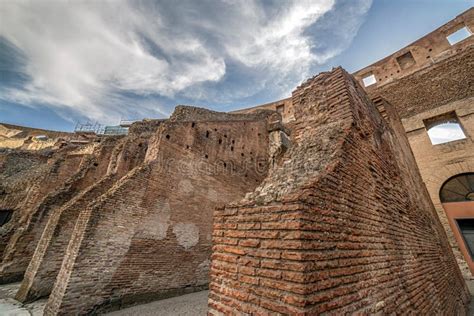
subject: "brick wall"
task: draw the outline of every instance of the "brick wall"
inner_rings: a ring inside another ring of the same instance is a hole
[[[450,244],[465,278],[472,280],[473,276],[461,252],[451,229],[444,209],[439,198],[439,192],[444,182],[453,176],[462,173],[474,171],[474,153],[472,149],[474,130],[474,79],[472,75],[474,71],[474,47],[472,38],[462,42],[461,48],[453,47],[457,54],[445,56],[440,60],[389,84],[369,89],[369,95],[374,98],[381,97],[387,100],[394,105],[403,120],[403,124],[415,156],[423,181],[426,185],[438,215],[446,231]],[[450,112],[455,112],[466,134],[467,139],[433,146],[429,138],[424,124],[424,120]]]
[[[395,106],[402,117],[404,126],[424,182],[426,185],[439,217],[446,231],[451,246],[465,278],[469,279],[473,277],[455,239],[439,197],[440,188],[446,180],[455,175],[474,171],[474,153],[472,149],[474,130],[474,79],[472,75],[474,71],[474,46],[468,44],[464,49],[453,56],[445,59],[423,70],[384,86],[374,89],[369,92],[372,97],[380,96],[388,100]],[[467,139],[432,146],[424,124],[424,120],[453,111],[458,117]]]
[[[31,150],[35,151],[47,148],[49,149],[58,148],[59,143],[65,139],[69,139],[77,137],[73,133],[45,130],[2,123],[0,123],[0,149],[11,148],[22,150]],[[42,139],[36,139],[37,136],[42,136]]]
[[[41,176],[48,167],[47,162],[50,155],[27,152],[21,152],[6,150],[0,151],[0,209],[11,210],[13,211],[12,217],[9,222],[4,225],[0,228],[0,263],[11,236],[18,225],[23,214],[20,207],[26,198],[28,193],[35,182],[41,181]]]
[[[209,302],[210,314],[237,314],[241,313],[310,315],[324,313],[340,314],[351,313],[370,314],[374,313],[465,314],[469,296],[443,230],[423,185],[400,124],[390,128],[356,82],[340,68],[320,75],[293,91],[296,125],[293,131],[295,143],[278,165],[271,169],[268,176],[257,189],[244,200],[219,209],[214,213],[213,245]],[[388,107],[388,116],[395,112]]]
[[[49,206],[50,215],[38,240],[36,249],[25,273],[24,279],[16,297],[20,301],[24,302],[49,295],[59,270],[76,221],[80,211],[85,208],[98,197],[108,191],[112,186],[117,181],[133,168],[143,163],[150,136],[155,133],[158,125],[153,122],[145,123],[140,122],[131,127],[129,135],[123,139],[108,138],[104,140],[96,152],[94,162],[97,166],[92,165],[86,172],[76,179],[72,185],[62,189],[54,195],[55,204]]]
[[[41,235],[41,226],[37,223],[42,223],[48,211],[40,205],[47,200],[48,194],[62,187],[66,181],[77,172],[85,155],[68,155],[75,147],[65,149],[49,155],[46,163],[36,167],[25,165],[21,166],[22,170],[31,169],[27,171],[17,173],[9,178],[20,179],[12,186],[15,190],[19,189],[24,190],[23,194],[18,195],[24,198],[18,203],[12,203],[12,199],[16,201],[15,194],[7,193],[3,201],[15,211],[11,221],[1,229],[3,251],[2,260],[0,266],[0,283],[21,279],[28,263],[35,245],[35,236]],[[19,155],[29,155],[20,152]],[[8,173],[8,170],[2,170]]]
[[[30,187],[34,184],[37,179],[42,176],[42,172],[47,168],[48,159],[52,158],[50,154],[43,152],[35,152],[0,149],[0,208],[5,209],[18,209],[19,205],[25,200]]]
[[[287,124],[294,120],[294,113],[292,103],[292,98],[291,97],[265,104],[254,106],[250,108],[246,108],[239,110],[234,111],[231,113],[253,113],[257,111],[264,110],[271,110],[279,112],[281,114],[283,123]]]
[[[474,79],[472,75],[474,71],[474,42],[455,55],[444,59],[430,66],[405,77],[388,84],[372,89],[368,92],[371,97],[382,97],[395,106],[401,118],[405,119],[426,111],[434,111],[439,107],[452,102],[469,98],[474,97]]]
[[[241,197],[248,191],[252,191],[265,176],[268,165],[267,151],[268,147],[268,116],[255,115],[239,116],[236,122],[227,117],[224,121],[210,112],[206,113],[183,114],[180,118],[163,123],[148,148],[147,163],[133,170],[118,182],[108,191],[80,212],[59,273],[46,307],[45,314],[62,314],[99,312],[138,302],[196,290],[207,287],[211,244],[212,212],[215,206]]]
[[[450,21],[435,30],[396,52],[352,74],[363,86],[362,79],[371,74],[375,75],[376,83],[368,86],[366,90],[370,92],[375,89],[388,85],[421,70],[428,68],[442,61],[447,58],[457,55],[465,49],[474,44],[474,37],[471,36],[453,45],[450,44],[447,38],[448,36],[466,26],[472,32],[474,28],[474,9],[472,7]]]

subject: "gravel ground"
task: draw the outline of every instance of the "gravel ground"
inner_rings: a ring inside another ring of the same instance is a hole
[[[469,316],[474,316],[474,280],[466,280],[466,283],[468,288],[471,295],[471,299],[469,307]]]
[[[189,294],[135,306],[112,312],[105,315],[122,316],[134,316],[138,315],[143,316],[151,315],[170,316],[194,316],[207,315],[207,303],[208,291],[202,291]],[[44,307],[46,303],[46,299],[36,301],[29,304],[23,304],[15,300],[14,297],[19,288],[21,283],[13,283],[11,284],[0,285],[0,316],[39,316],[43,315]]]
[[[44,306],[46,303],[46,299],[39,300],[29,304],[23,304],[20,302],[15,300],[14,297],[19,288],[21,283],[16,283],[6,284],[0,286],[0,316],[39,316],[43,315]]]
[[[105,314],[111,316],[133,316],[137,315],[144,316],[152,315],[169,316],[194,316],[207,315],[207,305],[208,291],[202,291],[157,301],[146,304],[139,305]]]
[[[208,291],[202,291],[189,294],[135,306],[104,314],[110,316],[150,316],[154,315],[165,316],[203,316],[207,315],[207,305]],[[14,296],[20,285],[20,283],[0,285],[0,316],[39,316],[43,315],[43,311],[46,300],[41,300],[25,305],[13,299]],[[471,280],[466,282],[471,293],[471,299],[469,315],[474,316],[474,280]]]

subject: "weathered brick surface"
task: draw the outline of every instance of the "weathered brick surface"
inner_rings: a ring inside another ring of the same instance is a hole
[[[433,111],[442,106],[452,102],[469,98],[474,97],[474,79],[472,75],[474,71],[474,38],[472,44],[467,46],[460,52],[450,58],[446,58],[426,68],[386,85],[369,90],[369,96],[374,97],[381,96],[396,107],[401,118],[408,118],[427,111]]]
[[[450,55],[437,62],[407,76],[387,84],[369,90],[369,95],[373,98],[381,97],[387,100],[396,107],[397,111],[403,119],[403,123],[420,172],[428,190],[439,217],[447,233],[450,244],[465,278],[470,280],[474,277],[467,265],[466,260],[461,253],[450,226],[444,209],[439,198],[439,193],[443,183],[453,176],[463,173],[474,171],[474,153],[473,149],[474,121],[474,59],[474,36],[462,43],[462,48],[454,55]],[[423,121],[450,112],[455,112],[466,135],[466,139],[433,146],[428,135]]]
[[[67,139],[74,139],[83,138],[82,136],[71,133],[46,130],[26,127],[2,123],[0,123],[0,148],[4,148],[34,151],[47,148],[49,149],[58,148],[63,141]],[[40,139],[36,138],[40,135]]]
[[[107,192],[115,182],[135,167],[143,163],[149,139],[156,131],[158,125],[153,122],[141,126],[137,123],[132,128],[128,137],[119,140],[112,138],[106,139],[97,152],[95,162],[96,166],[86,169],[86,173],[77,178],[73,185],[64,188],[51,197],[56,203],[49,206],[50,215],[42,233],[35,251],[27,270],[21,287],[16,297],[19,301],[27,301],[49,295],[59,270],[79,212],[101,195]]]
[[[212,264],[209,303],[209,314],[277,314],[310,315],[324,313],[337,314],[354,313],[363,314],[382,313],[441,314],[448,315],[465,314],[469,296],[439,221],[421,180],[402,127],[397,123],[393,109],[387,104],[387,117],[393,128],[385,122],[357,83],[340,68],[328,73],[320,74],[293,92],[293,102],[297,124],[293,132],[296,143],[256,190],[242,201],[216,210],[214,215]]]
[[[466,260],[472,264],[472,258],[467,254],[463,256],[449,224],[447,216],[439,197],[440,188],[450,177],[474,171],[474,151],[472,151],[474,130],[474,59],[474,35],[451,46],[446,37],[466,25],[471,31],[474,27],[474,8],[470,8],[449,22],[396,52],[354,73],[355,78],[362,84],[362,79],[371,74],[375,75],[376,83],[365,88],[369,95],[374,101],[382,97],[390,102],[401,116],[423,180],[426,185],[435,208],[447,234],[450,244],[465,278],[474,279],[474,271],[469,269]],[[423,121],[450,112],[455,112],[466,135],[466,139],[434,146],[430,142]],[[286,99],[238,112],[247,112],[262,108],[275,109],[278,105],[285,104],[282,120],[290,122],[294,119],[294,111],[291,99]],[[411,54],[413,64],[405,68],[398,62],[400,57]]]
[[[313,77],[294,91],[292,97],[232,114],[178,106],[169,120],[147,120],[133,124],[127,137],[101,138],[91,134],[77,135],[0,125],[0,146],[18,150],[0,150],[0,208],[14,210],[12,221],[0,228],[0,283],[18,279],[26,272],[17,299],[25,302],[50,295],[45,314],[55,315],[96,313],[136,303],[197,290],[208,286],[211,246],[213,240],[209,314],[306,315],[321,314],[464,314],[469,297],[447,240],[467,277],[471,276],[455,242],[438,195],[441,184],[452,175],[473,171],[472,128],[474,123],[473,100],[473,37],[452,46],[447,43],[446,35],[464,25],[472,26],[474,13],[472,8],[439,29],[386,58],[354,74],[355,80],[341,69]],[[439,146],[431,146],[422,120],[454,110],[467,134],[467,139]],[[369,71],[377,75],[377,84],[366,88],[372,103],[357,84]],[[409,51],[416,63],[404,69],[396,60]],[[36,143],[32,137],[43,133],[52,139],[47,143]],[[278,110],[280,114],[260,109]],[[448,240],[441,226],[445,224]],[[291,143],[286,137],[291,130]]]
[[[0,229],[2,254],[0,269],[0,283],[21,278],[25,270],[34,249],[35,237],[41,234],[41,225],[48,213],[46,208],[40,205],[49,204],[48,194],[61,188],[68,179],[75,174],[88,159],[85,155],[76,155],[72,154],[78,148],[72,145],[71,148],[65,148],[54,153],[43,152],[35,153],[16,153],[12,160],[8,159],[2,166],[2,184],[6,189],[7,193],[2,197],[1,208],[13,210],[12,220]],[[42,163],[38,165],[23,164],[15,167],[19,173],[10,173],[12,166],[29,156],[41,157]],[[21,155],[21,159],[16,158]]]
[[[6,224],[0,228],[0,263],[11,236],[18,225],[22,214],[20,207],[25,200],[34,183],[41,181],[41,177],[48,167],[47,163],[50,156],[45,153],[22,152],[5,150],[0,152],[0,208],[14,211],[11,220]]]
[[[150,142],[145,164],[133,170],[114,184],[111,189],[80,211],[66,254],[45,310],[46,314],[90,313],[138,302],[204,288],[208,286],[209,259],[211,248],[212,213],[215,206],[242,197],[244,193],[253,190],[266,174],[267,164],[269,114],[235,116],[238,120],[232,120],[232,116],[207,111],[191,114],[192,121],[185,121],[190,118],[178,108],[178,117],[163,124]]]
[[[409,77],[415,73],[420,72],[432,72],[427,69],[441,62],[446,59],[457,55],[474,44],[474,38],[470,37],[451,45],[446,37],[462,28],[466,27],[471,30],[474,29],[474,8],[472,7],[450,21],[412,43],[392,54],[354,73],[355,78],[363,85],[362,79],[368,75],[373,74],[376,79],[376,83],[367,87],[366,90],[370,92],[384,86],[388,88],[392,83],[396,83],[399,79]],[[447,81],[448,85],[451,81],[455,81],[458,74],[454,71],[447,69],[448,73],[443,73],[443,76],[430,76],[429,80],[433,80],[433,83],[438,84],[442,81]],[[435,90],[431,91],[435,97],[441,94],[454,92],[459,96],[463,96],[468,87],[466,82],[457,81],[458,87],[453,91],[445,91]],[[404,67],[400,60],[403,56],[408,54],[411,55],[411,62],[408,67]],[[406,86],[413,93],[416,88],[412,86]],[[408,103],[406,107],[412,107]],[[426,90],[420,90],[421,93]]]
[[[21,279],[30,261],[51,213],[60,210],[66,203],[91,186],[97,184],[105,175],[110,173],[123,174],[143,161],[147,147],[146,142],[157,128],[160,122],[154,121],[132,125],[129,138],[117,137],[99,137],[92,135],[83,136],[71,134],[69,141],[65,142],[57,148],[43,149],[35,151],[3,149],[0,153],[0,177],[1,183],[0,208],[13,210],[13,216],[10,222],[0,228],[0,255],[0,282],[9,282]],[[72,138],[78,138],[83,141],[87,138],[90,142],[78,143],[71,142]],[[19,137],[26,133],[38,133],[38,130],[27,130],[14,137]]]
[[[71,236],[79,213],[97,197],[106,192],[117,180],[116,176],[110,175],[99,181],[92,187],[84,191],[62,207],[54,210],[49,217],[24,276],[21,286],[16,296],[19,301],[26,302],[49,295],[52,289],[63,260]]]

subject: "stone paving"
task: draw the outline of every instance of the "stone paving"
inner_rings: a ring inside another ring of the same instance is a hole
[[[202,291],[157,301],[146,304],[139,305],[127,308],[106,314],[109,316],[136,316],[134,315],[147,316],[157,315],[164,316],[203,316],[207,315],[207,305],[208,291]]]
[[[207,301],[208,291],[203,291],[185,295],[157,301],[145,304],[139,305],[108,313],[105,315],[114,316],[133,316],[137,315],[144,316],[158,315],[163,316],[198,316],[207,314]],[[43,299],[27,304],[23,304],[13,298],[19,288],[21,283],[19,282],[10,284],[0,285],[0,316],[42,316],[47,299]]]
[[[29,304],[24,304],[14,299],[14,297],[19,288],[21,283],[15,283],[0,285],[0,316],[39,316],[43,315],[43,310],[47,300],[43,299],[33,302]]]
[[[136,316],[134,315],[147,316],[157,315],[164,316],[203,316],[207,314],[207,304],[208,290],[189,294],[139,305],[108,313],[105,315],[112,316]],[[46,303],[46,299],[39,300],[29,304],[23,304],[15,300],[14,296],[21,283],[11,283],[13,284],[0,285],[0,316],[42,316],[44,307]],[[474,293],[474,280],[466,282],[472,296]],[[469,315],[474,316],[474,296],[471,297],[470,310]]]

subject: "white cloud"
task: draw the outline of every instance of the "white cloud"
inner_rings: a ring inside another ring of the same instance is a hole
[[[269,19],[263,15],[253,18],[253,12],[245,12],[250,15],[244,20],[249,21],[241,25],[244,30],[239,37],[228,36],[236,30],[223,29],[227,32],[223,36],[225,47],[230,56],[235,59],[250,67],[259,67],[263,66],[280,67],[282,72],[292,71],[296,67],[304,67],[316,57],[311,54],[310,38],[302,35],[306,27],[312,24],[322,15],[331,9],[334,3],[334,0],[325,0],[321,1],[303,1],[295,2]],[[220,29],[215,24],[215,29]]]
[[[335,54],[326,52],[319,54],[313,50],[315,43],[305,30],[334,7],[334,0],[282,1],[264,5],[257,1],[163,1],[154,3],[149,1],[19,1],[4,1],[0,7],[0,35],[15,45],[25,54],[27,62],[22,71],[32,79],[23,89],[11,89],[2,92],[3,97],[24,104],[44,103],[54,107],[71,109],[84,116],[104,121],[133,112],[149,115],[155,112],[167,112],[164,108],[154,104],[135,102],[123,93],[131,93],[145,96],[156,95],[172,98],[181,96],[210,101],[250,96],[267,87],[284,90],[308,76],[312,65],[324,62]],[[228,64],[238,65],[248,74],[241,79],[257,83],[243,87],[231,82],[222,94],[209,88],[209,83],[223,83],[230,75]],[[360,20],[363,13],[353,16],[350,20]]]

